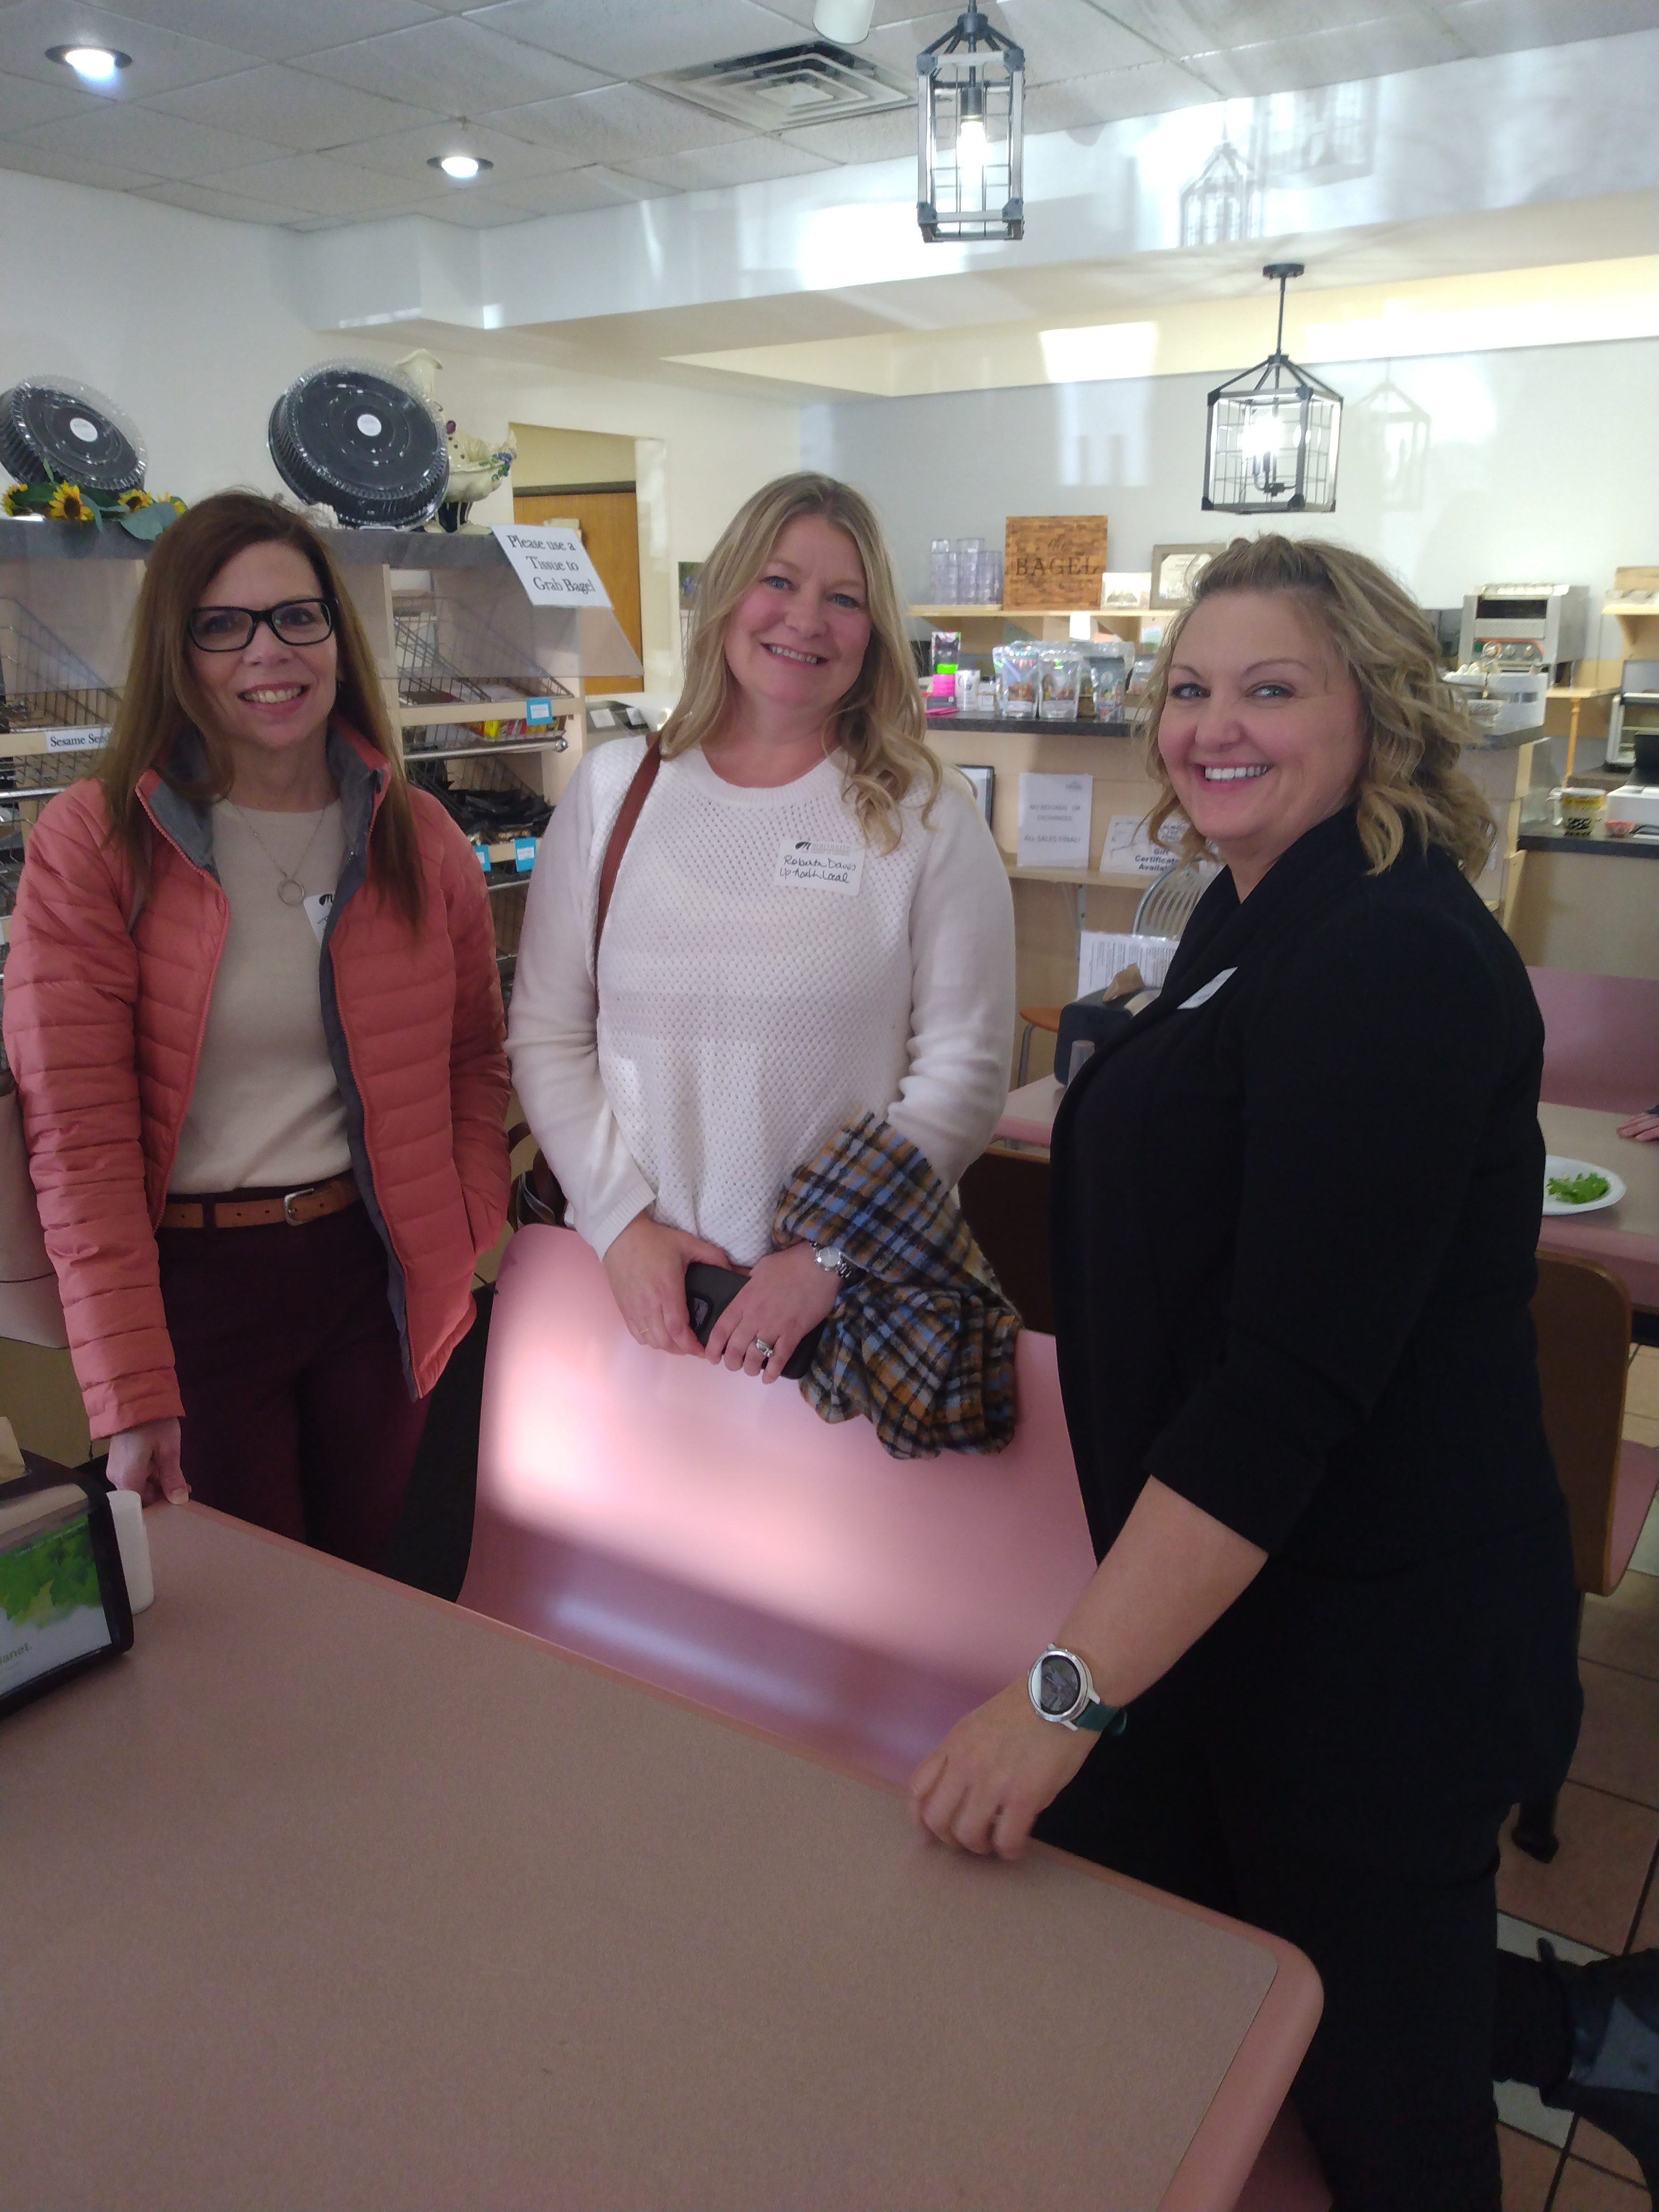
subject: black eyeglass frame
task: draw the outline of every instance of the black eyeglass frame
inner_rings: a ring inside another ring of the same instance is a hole
[[[336,611],[331,601],[320,596],[301,595],[259,610],[219,605],[199,606],[191,611],[185,624],[189,641],[199,650],[212,653],[240,652],[247,649],[262,623],[270,629],[278,641],[293,647],[295,641],[283,637],[273,618],[290,607],[313,606],[321,609],[326,625],[322,637],[303,641],[304,645],[320,644],[335,633]],[[198,617],[206,615],[234,612],[248,618],[247,634],[234,644],[209,644],[195,634]]]

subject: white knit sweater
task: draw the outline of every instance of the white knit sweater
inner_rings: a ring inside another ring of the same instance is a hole
[[[1012,903],[1004,866],[982,816],[959,787],[945,791],[924,826],[918,799],[903,805],[902,842],[886,855],[866,846],[842,792],[839,756],[780,789],[741,788],[720,779],[699,749],[665,763],[634,831],[616,883],[599,961],[598,1026],[591,952],[600,866],[643,741],[612,740],[583,759],[547,830],[529,891],[511,1008],[509,1052],[520,1101],[569,1200],[574,1224],[599,1254],[641,1210],[716,1243],[742,1266],[764,1255],[781,1189],[842,1122],[869,1109],[886,1115],[951,1184],[986,1146],[1005,1103],[1014,1007]]]

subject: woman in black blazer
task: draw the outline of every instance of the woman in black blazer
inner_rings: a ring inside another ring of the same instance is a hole
[[[1343,2212],[1498,2212],[1493,2075],[1523,2079],[1621,2137],[1659,2173],[1659,1953],[1580,1970],[1496,1953],[1494,1882],[1499,1825],[1514,1802],[1559,1787],[1578,1729],[1575,1590],[1566,1517],[1542,1427],[1529,1304],[1542,1187],[1541,1024],[1520,958],[1473,888],[1492,826],[1457,762],[1460,730],[1426,620],[1383,570],[1336,545],[1239,539],[1205,571],[1193,607],[1172,627],[1147,701],[1164,790],[1153,822],[1185,816],[1188,848],[1226,863],[1194,913],[1159,997],[1073,1081],[1054,1131],[1052,1235],[1061,1389],[1100,1568],[1043,1662],[955,1729],[912,1784],[919,1820],[943,1842],[1015,1857],[1031,1832],[1298,1942],[1322,1972],[1326,2009],[1295,2094]]]

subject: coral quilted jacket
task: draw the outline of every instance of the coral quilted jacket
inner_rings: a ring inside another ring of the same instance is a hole
[[[96,782],[79,782],[46,807],[28,843],[4,980],[4,1041],[17,1082],[41,1223],[60,1285],[74,1362],[94,1436],[182,1412],[160,1291],[155,1236],[195,1076],[229,907],[212,866],[210,816],[150,771],[138,788],[153,827],[150,889],[137,911],[129,865],[106,842],[107,813]],[[412,792],[427,900],[418,938],[365,887],[368,832],[386,782],[382,757],[337,724],[329,737],[329,760],[340,789],[348,853],[319,961],[325,1024],[345,1106],[355,1175],[388,1253],[388,1291],[413,1389],[429,1390],[471,1322],[473,1263],[502,1227],[509,1179],[503,1126],[509,1085],[489,896],[472,848],[434,799]]]

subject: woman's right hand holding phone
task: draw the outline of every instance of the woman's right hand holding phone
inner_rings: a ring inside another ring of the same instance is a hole
[[[649,1348],[700,1358],[704,1352],[690,1327],[684,1278],[687,1266],[696,1261],[729,1269],[733,1266],[726,1252],[703,1238],[661,1224],[644,1210],[618,1234],[605,1252],[604,1264],[620,1312],[635,1339]]]

